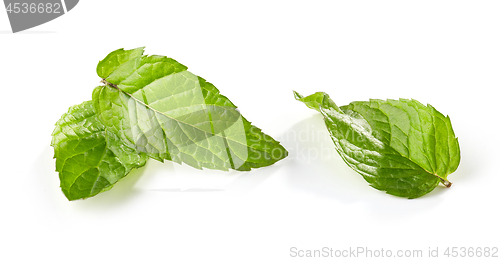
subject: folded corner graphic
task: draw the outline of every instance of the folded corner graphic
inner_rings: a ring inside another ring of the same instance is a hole
[[[64,0],[66,7],[67,11],[69,12],[74,7],[78,4],[79,0]]]
[[[79,0],[8,0],[4,0],[4,2],[6,9],[13,33],[32,28],[50,21],[63,15],[73,9],[78,4]]]

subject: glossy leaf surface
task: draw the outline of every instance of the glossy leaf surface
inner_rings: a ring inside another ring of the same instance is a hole
[[[458,142],[451,125],[449,117],[443,115],[430,105],[425,106],[417,101],[404,99],[396,100],[376,100],[353,102],[346,106],[338,107],[326,93],[320,92],[304,97],[295,92],[296,99],[322,114],[333,141],[339,154],[350,167],[359,173],[375,188],[397,196],[412,198],[417,198],[433,190],[440,182],[448,187],[452,185],[447,179],[448,175],[452,173],[457,169],[460,159],[460,152]]]

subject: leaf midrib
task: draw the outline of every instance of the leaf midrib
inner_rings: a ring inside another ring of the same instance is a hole
[[[147,104],[140,100],[136,98],[132,95],[122,90],[117,86],[114,84],[107,82],[104,78],[103,81],[106,85],[103,87],[110,87],[114,88],[128,96],[133,99],[137,102],[143,105],[149,109],[150,109],[156,113],[160,114],[177,122],[179,122],[206,133],[210,133],[205,130],[198,128],[198,127],[180,120],[176,119],[153,108]],[[249,148],[248,144],[240,143],[242,142],[226,137],[219,135],[221,134],[215,133],[211,133],[212,135],[220,137],[223,139],[230,140],[234,142],[242,145]],[[222,106],[214,105],[213,106],[221,107],[222,109]],[[145,86],[145,87],[149,85],[149,84]],[[163,131],[166,131],[163,129],[162,127]]]

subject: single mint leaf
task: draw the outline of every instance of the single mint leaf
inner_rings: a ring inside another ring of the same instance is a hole
[[[128,147],[121,142],[116,135],[107,131],[105,127],[98,119],[91,100],[72,107],[64,114],[56,124],[51,144],[54,148],[56,161],[56,170],[59,174],[62,191],[69,200],[81,199],[91,197],[101,192],[108,190],[119,180],[125,176],[133,169],[144,165],[147,158],[145,154],[138,152],[133,148]]]
[[[93,102],[100,119],[108,131],[112,132],[127,145],[159,161],[170,160],[180,163],[185,163],[196,168],[204,168],[224,170],[233,169],[244,171],[273,164],[287,156],[287,151],[276,141],[242,117],[236,107],[211,84],[188,71],[187,67],[168,57],[154,55],[152,56],[137,56],[121,63],[99,63],[97,71],[106,71],[109,76],[103,79],[104,86],[97,87],[93,93]],[[114,60],[107,57],[102,61]],[[110,56],[116,56],[114,51]]]
[[[308,107],[319,111],[324,117],[325,123],[338,152],[346,163],[353,169],[359,173],[375,188],[393,195],[410,198],[417,198],[431,191],[441,182],[447,187],[452,186],[447,177],[457,169],[460,159],[460,152],[458,142],[451,125],[449,117],[445,116],[429,105],[425,106],[417,101],[404,99],[396,100],[376,100],[353,102],[346,106],[338,107],[326,93],[320,92],[304,97],[294,91],[296,99],[305,103]]]

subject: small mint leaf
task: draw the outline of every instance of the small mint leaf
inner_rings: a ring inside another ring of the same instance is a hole
[[[73,106],[61,118],[56,124],[51,144],[54,148],[56,163],[56,169],[59,173],[61,189],[69,200],[81,199],[91,197],[101,192],[109,189],[118,181],[129,173],[132,169],[143,166],[147,159],[146,155],[126,146],[112,133],[106,131],[105,127],[97,118],[91,100],[78,105]]]
[[[346,106],[337,107],[327,94],[318,92],[312,95],[304,97],[295,92],[295,98],[324,115],[325,124],[340,155],[349,166],[359,173],[375,188],[393,195],[410,198],[417,198],[433,190],[440,182],[448,187],[452,184],[447,180],[447,176],[455,171],[459,165],[460,155],[458,141],[454,134],[449,117],[443,115],[430,105],[425,106],[415,100],[402,99],[398,100],[376,100],[353,102]]]

